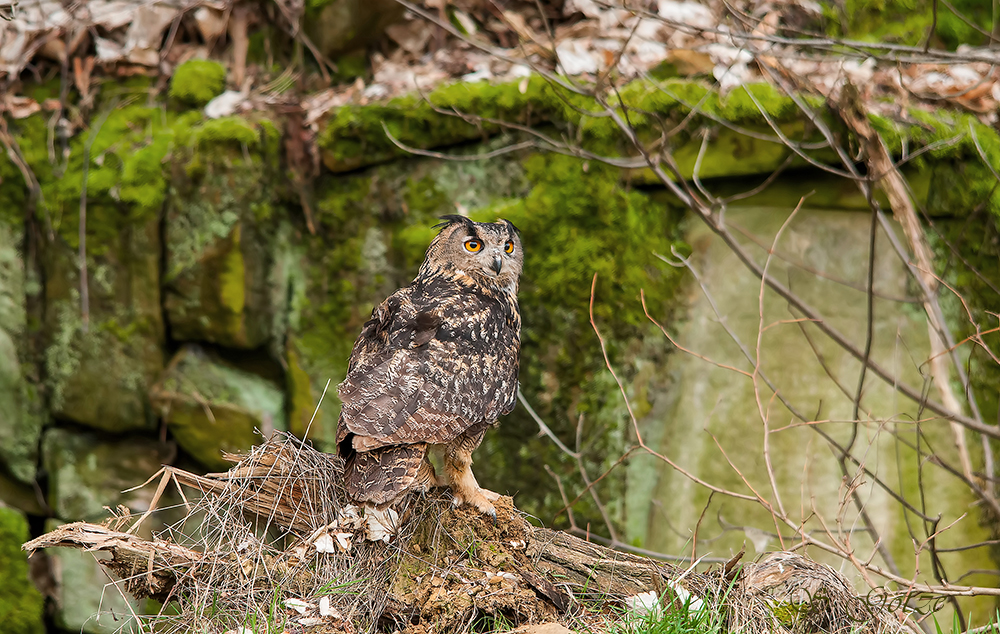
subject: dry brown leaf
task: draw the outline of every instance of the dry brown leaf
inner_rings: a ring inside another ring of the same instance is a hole
[[[0,111],[7,112],[14,119],[20,119],[25,118],[41,110],[41,106],[33,99],[22,96],[7,96],[0,104]]]
[[[674,64],[679,74],[686,76],[701,74],[711,74],[715,66],[711,58],[707,53],[686,49],[676,49],[669,52],[666,61]]]
[[[422,20],[411,20],[405,22],[395,23],[386,28],[386,34],[403,50],[414,55],[419,55],[424,52],[434,32],[433,24]]]
[[[199,8],[192,14],[200,35],[206,41],[212,42],[226,32],[227,25],[224,12],[220,10],[204,6]]]

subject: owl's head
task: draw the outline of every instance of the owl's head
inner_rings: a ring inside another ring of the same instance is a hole
[[[479,223],[458,215],[441,216],[445,222],[437,226],[443,228],[429,246],[419,275],[429,275],[440,273],[467,275],[480,284],[509,290],[516,293],[519,276],[522,270],[523,258],[518,230],[510,221],[502,220],[492,223]]]

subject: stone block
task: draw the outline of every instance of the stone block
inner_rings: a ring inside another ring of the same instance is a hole
[[[23,226],[0,220],[0,461],[15,478],[24,482],[34,481],[37,463],[38,443],[45,417],[36,386],[28,377],[30,362],[28,358],[25,280],[25,267],[21,252],[23,237]]]
[[[58,516],[73,521],[100,521],[107,517],[105,506],[113,508],[122,503],[135,513],[148,510],[155,488],[148,487],[127,493],[122,492],[143,483],[166,463],[174,459],[176,450],[172,443],[164,443],[139,437],[105,440],[92,433],[57,429],[46,431],[42,444],[43,464],[49,478],[49,504]]]
[[[180,447],[205,467],[219,471],[227,469],[233,465],[222,458],[222,452],[237,453],[246,451],[262,439],[257,430],[265,436],[276,430],[287,430],[283,391],[278,386],[263,378],[212,359],[192,344],[183,348],[171,362],[161,381],[151,390],[151,398]]]
[[[275,279],[277,251],[283,236],[275,209],[278,196],[271,184],[274,157],[263,142],[246,161],[239,157],[225,160],[232,148],[214,147],[211,155],[203,156],[200,149],[190,158],[186,169],[176,169],[171,183],[165,234],[166,249],[165,304],[173,338],[183,341],[208,342],[234,348],[253,349],[281,336],[275,330],[275,324],[285,300],[280,281]]]
[[[111,209],[101,209],[95,205],[93,222],[111,224],[104,242],[93,242],[93,249],[88,252],[88,302],[86,319],[83,313],[80,288],[80,271],[76,252],[57,242],[46,247],[43,257],[46,309],[44,325],[47,346],[43,356],[51,411],[55,417],[111,432],[153,428],[155,424],[145,393],[163,368],[164,326],[160,301],[160,251],[159,222],[154,216],[135,224],[129,224],[127,214]]]

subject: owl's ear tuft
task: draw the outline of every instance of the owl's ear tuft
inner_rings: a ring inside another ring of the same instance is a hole
[[[448,215],[439,216],[440,219],[446,221],[433,226],[432,228],[435,229],[443,228],[455,223],[463,223],[470,227],[473,225],[473,221],[466,217],[455,214]]]
[[[519,236],[520,236],[520,230],[510,221],[506,219],[501,219],[502,221],[503,222],[507,224],[509,228],[513,231],[513,233]]]

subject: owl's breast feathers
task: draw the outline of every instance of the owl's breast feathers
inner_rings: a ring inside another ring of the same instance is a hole
[[[417,443],[447,443],[467,431],[482,429],[513,409],[516,399],[521,321],[515,296],[502,289],[468,283],[458,275],[429,276],[395,292],[375,309],[354,346],[346,379],[338,389],[343,405],[338,432],[338,443],[342,454],[394,445]]]

